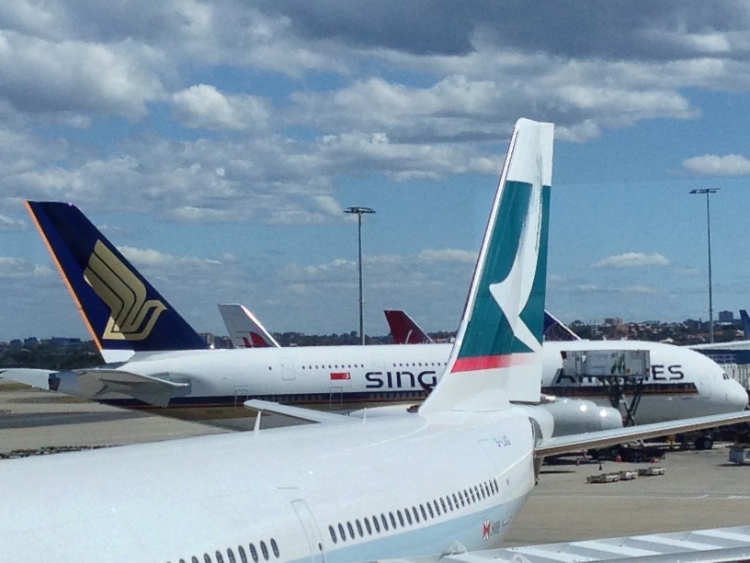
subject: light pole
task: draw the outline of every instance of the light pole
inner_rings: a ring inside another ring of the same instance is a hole
[[[365,345],[364,321],[363,314],[364,303],[363,296],[362,256],[362,214],[373,214],[376,212],[372,209],[367,207],[349,207],[343,211],[349,214],[356,214],[358,217],[358,260],[359,282],[359,331],[362,345]]]
[[[721,188],[712,188],[708,189],[692,189],[689,193],[693,195],[700,195],[705,194],[706,198],[707,233],[708,249],[708,284],[709,306],[709,338],[710,344],[714,342],[713,316],[712,295],[712,272],[711,249],[710,209],[710,195],[716,193]]]

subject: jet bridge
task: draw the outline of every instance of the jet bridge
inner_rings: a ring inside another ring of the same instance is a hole
[[[587,383],[594,385],[598,384],[604,386],[608,394],[612,407],[624,409],[625,414],[624,426],[635,425],[635,416],[642,394],[644,382],[648,380],[651,373],[650,350],[631,350],[613,349],[604,350],[561,351],[562,359],[562,374],[568,379],[583,385]]]
[[[487,563],[491,561],[499,563],[552,563],[585,561],[589,562],[604,561],[655,563],[737,561],[750,559],[750,526],[667,533],[538,545],[470,552],[461,549],[460,544],[453,544],[451,553],[445,553],[441,557],[389,560],[388,563],[433,563]]]

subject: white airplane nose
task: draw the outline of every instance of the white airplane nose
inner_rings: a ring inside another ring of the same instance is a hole
[[[731,380],[732,386],[727,398],[729,402],[736,406],[738,411],[748,408],[748,392],[740,383],[735,380]]]

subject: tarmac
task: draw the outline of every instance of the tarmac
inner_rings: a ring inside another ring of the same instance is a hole
[[[542,467],[538,485],[506,538],[505,546],[512,546],[721,527],[750,525],[750,466],[740,466],[728,463],[728,444],[719,443],[710,451],[670,451],[657,463],[619,463],[606,460],[599,469],[599,463],[586,458],[568,457]],[[198,424],[122,410],[47,392],[31,390],[24,386],[0,380],[0,457],[20,450],[47,451],[71,447],[97,447],[166,440],[192,436],[223,433],[221,429]],[[665,475],[602,484],[587,484],[587,477],[595,474],[656,466],[665,468]]]

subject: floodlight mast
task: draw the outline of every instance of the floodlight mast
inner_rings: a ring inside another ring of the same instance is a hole
[[[376,214],[372,208],[356,206],[345,209],[344,212],[350,214],[356,214],[358,218],[358,262],[359,284],[359,332],[361,340],[361,344],[365,346],[364,320],[363,313],[364,306],[363,291],[362,256],[362,214]]]
[[[708,251],[708,285],[709,307],[709,342],[714,343],[713,311],[712,296],[712,271],[711,248],[710,210],[710,195],[717,193],[720,188],[709,188],[707,189],[694,189],[689,192],[692,195],[701,195],[705,194],[706,198],[707,235]]]

